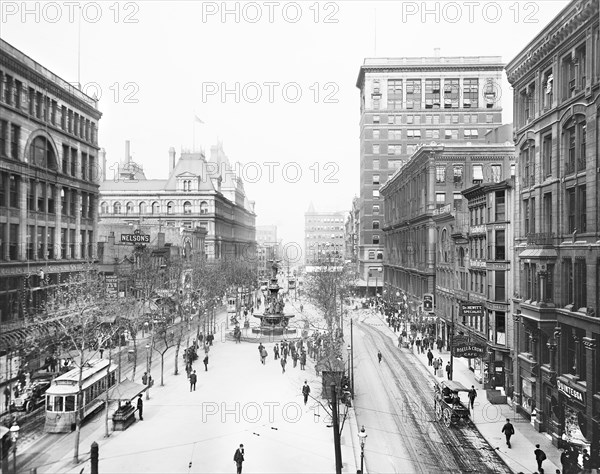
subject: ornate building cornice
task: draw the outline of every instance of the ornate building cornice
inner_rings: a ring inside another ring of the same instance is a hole
[[[509,83],[513,84],[518,81],[545,59],[555,50],[571,39],[585,23],[598,17],[599,7],[599,0],[578,0],[569,5],[533,40],[506,66],[506,70]]]

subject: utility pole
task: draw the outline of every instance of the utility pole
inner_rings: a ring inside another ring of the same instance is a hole
[[[351,395],[352,401],[354,398],[354,376],[353,355],[354,346],[353,341],[353,320],[351,317],[350,322],[350,336],[351,342],[350,340],[351,350]]]
[[[342,465],[341,448],[339,426],[338,413],[338,409],[336,391],[336,387],[335,383],[331,383],[332,414],[332,418],[334,434],[335,463],[336,465],[336,474],[342,474]]]
[[[449,341],[450,347],[450,365],[449,380],[453,380],[453,347],[454,325],[454,306],[452,305],[451,317],[450,334],[450,343]]]

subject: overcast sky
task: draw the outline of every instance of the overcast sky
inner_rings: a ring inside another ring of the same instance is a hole
[[[312,200],[317,210],[349,210],[353,196],[359,194],[359,90],[355,87],[359,69],[365,57],[431,56],[437,46],[442,56],[499,55],[507,64],[569,1],[546,1],[370,2],[356,1],[320,2],[202,2],[198,1],[86,2],[2,2],[1,37],[68,82],[80,82],[85,91],[100,95],[99,108],[103,114],[99,127],[100,146],[106,149],[109,163],[118,162],[124,156],[125,140],[130,140],[133,159],[143,166],[148,178],[167,178],[169,147],[177,150],[202,147],[208,152],[219,137],[231,162],[239,162],[249,198],[256,201],[257,225],[277,224],[280,238],[303,243],[304,214]],[[512,93],[506,81],[503,90],[503,123],[512,123]],[[80,34],[80,59],[78,68],[78,38]],[[205,123],[194,122],[195,114]]]

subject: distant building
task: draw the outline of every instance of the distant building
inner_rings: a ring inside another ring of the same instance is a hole
[[[254,201],[248,200],[241,179],[236,176],[220,144],[211,148],[211,159],[206,161],[203,153],[182,152],[180,158],[176,160],[174,148],[169,150],[169,175],[167,179],[147,179],[141,167],[131,161],[128,143],[125,156],[120,165],[118,175],[103,181],[100,188],[101,198],[99,215],[102,224],[125,223],[139,228],[152,227],[157,235],[169,228],[193,230],[198,227],[206,230],[205,253],[209,260],[228,258],[245,258],[255,262],[256,240]],[[185,248],[185,241],[171,243]]]
[[[341,211],[327,212],[317,212],[311,202],[308,210],[305,214],[305,265],[316,265],[320,261],[328,258],[337,259],[344,258],[344,231],[345,213]]]
[[[507,77],[514,90],[514,127],[519,166],[516,184],[515,227],[515,267],[522,269],[515,273],[514,309],[519,314],[515,338],[514,402],[518,410],[533,422],[537,430],[550,433],[555,445],[566,443],[589,448],[593,467],[600,467],[600,359],[598,347],[600,336],[600,111],[600,16],[598,0],[571,1],[506,67]]]
[[[12,356],[11,349],[19,349],[24,337],[45,335],[44,329],[32,324],[33,316],[43,310],[48,297],[67,282],[71,274],[86,270],[86,265],[96,258],[98,187],[98,123],[102,115],[97,108],[97,102],[8,43],[0,39],[0,366],[18,371],[19,362],[6,363]],[[0,385],[15,375],[3,369],[0,373]],[[39,361],[30,360],[30,368],[35,370]],[[38,354],[43,359],[48,354]]]
[[[383,265],[380,256],[384,251],[384,242],[381,224],[384,212],[380,189],[398,169],[402,167],[421,145],[462,142],[485,143],[485,134],[503,123],[500,90],[503,65],[500,57],[440,57],[436,49],[436,56],[429,57],[366,58],[360,70],[356,85],[360,90],[360,227],[358,249],[359,284],[364,289],[369,285],[374,293],[373,282],[381,283]]]
[[[467,203],[461,191],[477,184],[500,182],[509,177],[514,165],[514,146],[495,144],[453,144],[422,146],[412,157],[381,189],[385,212],[381,228],[385,235],[385,250],[383,258],[377,255],[368,256],[373,260],[383,260],[386,298],[406,299],[411,317],[426,318],[433,331],[447,343],[452,322],[457,321],[461,305],[473,302],[484,303],[485,297],[470,291],[470,284],[476,280],[475,270],[468,267],[469,247],[467,237]],[[434,311],[438,323],[432,315],[423,315],[423,297],[427,294],[438,295]],[[506,286],[507,276],[505,272],[491,272],[486,283],[500,289]],[[482,313],[477,323],[471,322],[465,324],[464,331],[470,333],[478,332],[487,335]],[[485,281],[487,268],[477,268],[477,281]],[[462,237],[462,255],[452,240],[453,236]],[[455,268],[455,249],[459,251],[458,267]],[[477,222],[484,223],[480,215]]]
[[[281,258],[281,247],[277,237],[277,226],[273,225],[266,225],[262,226],[257,226],[256,231],[257,251],[257,255],[259,276],[264,277],[268,277],[271,273],[272,260],[276,260]]]

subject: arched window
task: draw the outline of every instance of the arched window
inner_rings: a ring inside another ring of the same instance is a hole
[[[152,205],[152,211],[151,211],[153,215],[156,215],[160,213],[160,206],[158,202],[153,202]]]
[[[102,202],[101,205],[101,213],[104,214],[108,214],[109,210],[109,206],[107,202]]]
[[[535,185],[535,140],[528,140],[521,148],[519,160],[522,164],[522,177],[521,179],[523,187],[530,187]]]
[[[447,241],[447,230],[444,228],[442,232],[442,236],[441,240],[442,244],[441,246],[442,254],[443,261],[446,263],[448,262]]]
[[[145,202],[141,202],[139,205],[139,212],[140,214],[144,214],[148,211],[147,210],[146,206],[147,207]]]
[[[31,142],[29,153],[29,162],[31,165],[46,169],[57,170],[57,165],[56,156],[50,143],[44,136],[38,136]]]
[[[169,214],[169,215],[174,213],[174,203],[171,201],[170,200],[167,204],[167,214]]]
[[[185,201],[183,206],[184,214],[191,214],[192,212],[192,206],[190,202],[189,201]]]
[[[568,121],[563,130],[564,138],[563,142],[565,145],[564,156],[566,157],[565,164],[565,174],[570,174],[576,171],[584,171],[586,168],[586,151],[587,133],[586,116],[579,114],[574,116]]]
[[[135,213],[134,212],[134,206],[133,202],[128,202],[126,205],[126,213],[127,215]]]
[[[116,214],[120,214],[121,212],[121,206],[120,202],[115,202],[113,206],[113,213]]]
[[[200,204],[200,213],[203,214],[207,214],[208,212],[208,205],[206,201],[202,201]]]

